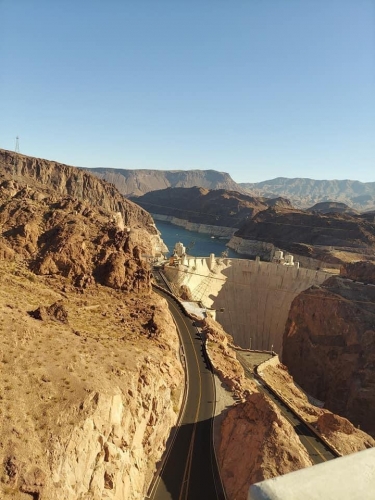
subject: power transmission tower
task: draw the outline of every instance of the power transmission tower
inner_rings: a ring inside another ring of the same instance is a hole
[[[19,138],[17,135],[16,140],[15,147],[15,151],[16,153],[20,153],[19,144]]]

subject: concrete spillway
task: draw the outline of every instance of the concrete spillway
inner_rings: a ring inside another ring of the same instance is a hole
[[[182,285],[187,286],[194,300],[200,300],[207,307],[217,309],[216,319],[233,338],[237,344],[245,348],[268,350],[272,348],[278,353],[282,353],[282,339],[288,315],[292,301],[299,293],[313,285],[319,285],[328,278],[331,274],[325,272],[273,263],[240,259],[216,259],[212,256],[205,258],[184,258],[178,267],[167,266],[165,270],[166,275],[178,288]]]

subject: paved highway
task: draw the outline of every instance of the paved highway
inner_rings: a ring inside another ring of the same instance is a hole
[[[337,457],[329,449],[309,428],[302,420],[298,419],[292,411],[275,395],[268,388],[255,378],[244,357],[241,353],[237,352],[237,359],[240,361],[244,368],[246,376],[256,381],[258,386],[259,391],[263,392],[268,397],[277,405],[283,415],[291,424],[308,452],[313,464],[321,463]]]
[[[166,459],[157,479],[152,485],[148,498],[155,500],[224,500],[225,496],[218,471],[213,448],[213,419],[215,400],[215,392],[213,376],[204,356],[200,337],[192,322],[182,311],[176,302],[160,290],[159,292],[168,302],[170,310],[176,321],[181,337],[186,360],[188,389],[185,409],[174,439],[166,453]]]

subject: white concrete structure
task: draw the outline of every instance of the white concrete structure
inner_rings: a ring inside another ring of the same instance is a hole
[[[242,347],[249,348],[251,337],[253,349],[270,350],[272,345],[274,350],[281,355],[282,348],[282,337],[292,300],[302,291],[313,285],[319,285],[329,277],[329,273],[279,264],[241,259],[225,259],[209,257],[189,257],[185,256],[181,264],[176,267],[165,267],[166,277],[175,284],[177,289],[183,284],[189,288],[193,300],[200,301],[207,307],[217,310],[216,320],[221,323],[225,330],[233,336],[236,343]]]
[[[280,261],[284,260],[283,251],[279,250],[276,250],[274,256],[274,260],[276,261]]]
[[[182,256],[186,254],[186,249],[184,245],[180,242],[177,242],[174,247],[174,254],[181,258]]]
[[[285,257],[285,265],[292,266],[294,266],[294,259],[293,255],[289,254],[286,254]]]
[[[248,500],[374,500],[375,496],[375,449],[373,448],[339,458],[321,464],[257,483],[249,487]]]

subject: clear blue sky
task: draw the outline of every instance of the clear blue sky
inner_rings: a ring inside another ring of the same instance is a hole
[[[14,149],[16,136],[20,136],[20,149],[22,153],[86,167],[173,169],[213,169],[227,172],[238,182],[255,182],[280,176],[375,181],[375,0],[19,0],[0,0],[0,148]]]

